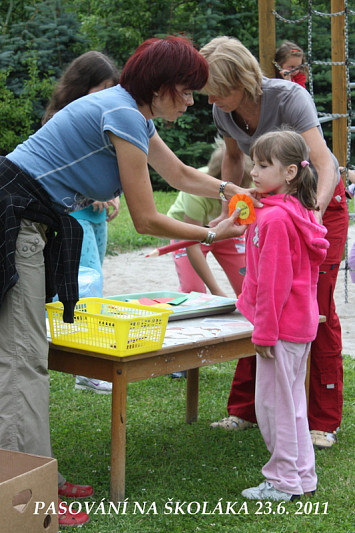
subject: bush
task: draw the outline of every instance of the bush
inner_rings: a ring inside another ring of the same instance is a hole
[[[28,79],[24,81],[23,91],[18,94],[18,95],[8,88],[7,84],[7,80],[10,74],[10,70],[4,71],[0,71],[0,123],[7,126],[0,129],[0,155],[5,155],[14,149],[16,145],[25,140],[34,130],[35,115],[34,110],[38,98],[48,98],[52,90],[52,84],[49,79],[39,80],[36,60],[33,58],[29,60],[28,69]]]

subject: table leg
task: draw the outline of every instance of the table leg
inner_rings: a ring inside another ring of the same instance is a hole
[[[199,378],[199,368],[194,368],[187,371],[187,393],[186,416],[186,423],[196,422],[198,417],[198,400]]]
[[[114,364],[112,396],[112,411],[111,434],[111,470],[110,497],[113,502],[123,501],[125,497],[125,472],[126,450],[126,411],[127,389],[127,378],[125,364],[120,369]]]

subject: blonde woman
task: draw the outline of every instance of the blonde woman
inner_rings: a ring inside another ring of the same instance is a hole
[[[336,313],[333,294],[347,233],[348,217],[344,186],[340,176],[338,162],[325,143],[314,103],[309,93],[298,84],[281,79],[269,79],[263,75],[258,61],[238,39],[223,36],[213,39],[200,50],[209,65],[209,79],[202,92],[208,93],[209,103],[213,105],[212,112],[215,124],[226,145],[226,151],[222,164],[222,179],[232,180],[236,184],[240,183],[243,174],[245,154],[249,154],[250,148],[260,135],[286,126],[301,134],[310,150],[310,162],[317,179],[317,219],[325,225],[328,231],[326,237],[330,244],[326,258],[320,269],[320,276],[318,284],[318,302],[320,314],[327,316],[327,321],[319,325],[317,337],[312,344],[310,382],[309,423],[314,446],[329,448],[336,442],[336,432],[341,424],[343,379],[341,329],[339,319]],[[256,421],[254,407],[254,390],[255,362],[251,357],[239,361],[228,404],[229,417],[213,424],[226,429],[244,429],[252,427]]]

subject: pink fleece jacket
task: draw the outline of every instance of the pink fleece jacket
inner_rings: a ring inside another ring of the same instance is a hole
[[[316,336],[319,318],[316,290],[319,272],[319,265],[324,261],[329,243],[324,237],[327,230],[317,222],[312,212],[304,208],[296,198],[284,194],[270,196],[262,200],[264,207],[256,209],[256,221],[247,229],[246,262],[246,274],[242,288],[242,293],[237,302],[238,309],[254,326],[252,342],[261,345],[275,345],[278,339],[299,343],[311,342]]]

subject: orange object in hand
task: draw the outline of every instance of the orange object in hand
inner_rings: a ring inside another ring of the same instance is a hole
[[[255,209],[252,200],[248,195],[242,194],[235,194],[231,199],[229,203],[229,216],[231,216],[234,211],[239,208],[240,212],[239,216],[236,221],[240,224],[247,225],[245,224],[250,224],[256,220]]]

